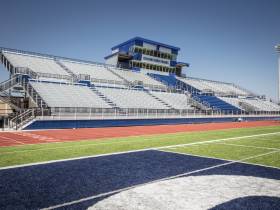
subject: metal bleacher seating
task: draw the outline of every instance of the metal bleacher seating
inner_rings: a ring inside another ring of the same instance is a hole
[[[90,77],[98,80],[105,81],[105,80],[112,81],[123,82],[123,79],[122,79],[114,74],[110,71],[103,65],[92,64],[88,63],[77,62],[68,60],[60,60],[60,62],[73,72],[73,73],[77,75],[82,74],[90,75]]]
[[[215,109],[219,109],[223,111],[228,111],[237,112],[241,110],[239,108],[234,106],[234,105],[228,103],[215,96],[201,95],[196,95],[197,99],[198,98],[205,103],[206,103],[211,107]]]
[[[147,85],[154,86],[165,87],[165,85],[158,81],[157,81],[145,74],[140,72],[135,72],[128,70],[121,70],[114,68],[111,67],[110,69],[123,78],[129,82],[134,83],[132,82],[139,81],[143,82],[144,86]]]
[[[249,93],[235,86],[234,84],[208,80],[192,78],[180,78],[180,80],[186,83],[203,92],[209,92],[209,91],[220,94],[237,95],[248,95]]]
[[[238,99],[242,102],[244,102],[251,105],[252,106],[256,108],[256,111],[280,111],[280,107],[278,105],[274,104],[273,103],[268,101],[262,100],[255,98],[251,99],[251,98],[249,99]]]
[[[151,93],[163,101],[170,105],[176,109],[193,109],[190,104],[188,98],[188,96],[184,94],[178,93],[159,92],[157,92],[153,91]]]
[[[14,67],[24,67],[28,68],[37,73],[45,74],[46,77],[50,74],[70,76],[62,67],[57,64],[53,58],[34,55],[30,55],[17,53],[11,52],[3,52],[4,55]]]
[[[126,89],[106,88],[100,88],[99,86],[98,91],[100,92],[108,98],[118,106],[118,107],[123,108],[129,108],[158,109],[169,109],[169,108],[154,98],[145,91],[141,90]]]
[[[237,107],[242,108],[241,104],[244,103],[245,103],[251,106],[256,111],[280,111],[280,106],[276,104],[266,100],[262,100],[257,98],[241,98],[223,97],[218,97],[222,100],[225,101],[230,104]]]
[[[110,106],[91,90],[85,86],[65,84],[61,84],[41,82],[30,82],[30,85],[35,89],[38,94],[42,97],[49,107],[83,107],[104,108],[112,108]]]
[[[246,110],[243,105],[247,106],[253,111],[280,111],[280,106],[274,103],[257,98],[248,91],[233,84],[196,78],[180,77],[165,73],[145,72],[147,71],[139,72],[117,68],[110,65],[94,63],[65,58],[26,52],[5,50],[1,53],[9,62],[11,66],[19,70],[21,68],[28,68],[31,72],[35,72],[35,76],[31,75],[29,83],[49,107],[78,107],[101,108],[154,109],[160,110],[171,109],[204,109],[208,110],[209,108],[221,110],[227,112],[238,113],[242,110]],[[78,75],[89,75],[91,81],[84,87],[85,81]],[[192,107],[189,102],[200,103],[201,106]],[[173,91],[171,93],[163,91]]]

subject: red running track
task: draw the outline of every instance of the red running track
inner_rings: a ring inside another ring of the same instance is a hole
[[[28,144],[48,143],[55,142],[72,141],[87,140],[91,139],[93,140],[105,138],[123,137],[144,135],[161,134],[184,132],[205,131],[212,130],[216,130],[236,128],[256,127],[263,126],[280,126],[280,121],[253,121],[251,122],[239,122],[219,123],[197,124],[164,125],[148,126],[117,127],[99,128],[66,129],[56,130],[30,131],[4,132],[0,132],[0,147],[21,145]]]

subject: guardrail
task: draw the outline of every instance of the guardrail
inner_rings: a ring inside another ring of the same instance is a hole
[[[5,81],[1,83],[0,84],[0,92],[2,92],[11,88],[17,84],[21,83],[22,79],[22,77],[20,76],[16,76],[12,77],[12,78]]]
[[[32,108],[33,109],[28,109],[21,113],[15,116],[14,118],[10,119],[9,120],[8,125],[9,123],[9,128],[11,128],[17,130],[21,128],[21,127],[25,125],[29,122],[31,121],[38,116],[42,117],[44,116],[48,116],[51,114],[50,109]]]
[[[55,107],[49,109],[48,115],[44,111],[43,115],[37,114],[37,117],[41,119],[54,119],[58,120],[66,118],[71,119],[104,119],[108,118],[112,119],[125,118],[141,119],[146,118],[177,118],[200,117],[222,117],[220,116],[229,117],[237,117],[244,116],[242,117],[251,116],[280,116],[280,111],[275,112],[263,111],[259,111],[251,112],[241,111],[237,113],[232,111],[210,110],[203,110],[199,111],[192,109],[151,109],[117,108],[111,108],[107,109],[103,108],[73,107]]]

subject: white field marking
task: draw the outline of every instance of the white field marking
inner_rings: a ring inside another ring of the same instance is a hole
[[[211,159],[213,159],[227,161],[233,162],[234,161],[238,161],[236,160],[221,158],[213,157],[201,155],[194,154],[182,152],[175,151],[169,150],[158,150],[156,151],[167,152],[177,154],[192,156],[204,158]],[[248,165],[252,165],[259,166],[263,167],[276,169],[280,169],[280,167],[266,165],[255,163],[246,162],[239,160],[238,163],[240,163]],[[274,154],[274,152],[277,153],[279,152],[280,155],[280,151],[272,151]]]
[[[270,133],[251,135],[248,136],[234,137],[220,139],[203,141],[199,142],[190,143],[174,145],[169,146],[155,147],[151,147],[143,149],[126,151],[120,152],[109,153],[103,154],[86,156],[71,158],[62,159],[58,160],[46,161],[41,162],[24,164],[9,166],[5,167],[1,167],[0,170],[2,170],[14,168],[31,166],[36,165],[40,165],[44,164],[60,162],[76,160],[84,159],[89,158],[100,157],[113,155],[126,154],[135,152],[139,152],[151,150],[158,150],[172,148],[190,146],[195,145],[206,144],[212,142],[217,142],[230,140],[257,137],[261,136],[274,135],[280,134],[280,132],[272,132],[274,133]],[[55,149],[66,148],[64,147],[59,147]],[[69,148],[76,147],[74,146],[69,146]],[[80,145],[83,146],[87,146],[85,145]],[[49,149],[53,149],[55,148],[51,148]],[[37,150],[33,150],[31,151],[35,151]],[[79,145],[75,146],[78,147],[78,146]],[[3,154],[5,153],[0,153]]]
[[[164,149],[168,148],[183,147],[193,145],[205,144],[209,143],[213,143],[218,142],[231,140],[242,139],[250,138],[263,136],[274,135],[280,134],[280,132],[274,132],[272,133],[268,133],[260,134],[250,135],[246,136],[234,137],[219,139],[209,140],[197,142],[182,144],[166,146],[162,147],[158,147],[158,149]]]
[[[189,175],[205,171],[212,169],[221,167],[234,164],[235,163],[240,163],[240,161],[244,161],[271,154],[279,151],[271,151],[273,152],[264,153],[257,155],[245,158],[240,160],[228,162],[212,166],[201,169],[196,170],[189,172],[180,174],[173,176],[168,177],[152,181],[142,184],[140,184],[133,186],[112,191],[106,193],[102,193],[97,195],[91,196],[68,202],[61,204],[56,205],[41,209],[44,210],[48,210],[65,207],[65,206],[69,206],[75,204],[76,204],[90,200],[91,200],[105,196],[106,196],[124,191],[132,189],[150,184],[167,180]]]
[[[267,147],[258,146],[246,145],[239,144],[223,143],[215,143],[213,144],[226,145],[240,147],[252,148],[259,149],[264,149],[271,150],[280,151],[280,150],[279,148]]]
[[[127,142],[138,141],[150,141],[150,139],[155,137],[152,135],[150,136],[145,137],[147,138],[135,139],[121,140],[113,142],[95,142],[94,140],[88,144],[78,145],[62,146],[58,147],[46,148],[30,149],[14,151],[5,152],[1,152],[1,154],[8,154],[21,153],[37,151],[54,150],[58,149],[73,148],[84,147],[91,146],[108,145],[119,144]],[[261,136],[274,135],[280,134],[280,132],[271,132],[273,133],[269,133],[250,135],[246,136],[234,137],[220,139],[216,139],[198,142],[188,143],[184,144],[180,144],[167,146],[163,146],[164,148],[173,147],[181,147],[193,145],[202,144],[210,142],[216,142],[230,140],[246,138],[249,138]],[[172,136],[168,136],[164,137],[161,137],[161,140],[168,139],[172,138]],[[62,141],[60,142],[53,142],[56,143],[63,143],[70,142],[74,143],[76,141]],[[186,133],[182,133],[184,134],[182,134],[176,136],[186,135]],[[157,149],[160,147],[155,148],[151,147],[150,149]],[[112,154],[116,154],[114,153],[108,153],[108,155]],[[135,151],[140,151],[138,150],[132,150],[132,152]],[[85,141],[91,141],[89,140],[82,140]],[[38,145],[40,144],[36,144],[34,145]]]

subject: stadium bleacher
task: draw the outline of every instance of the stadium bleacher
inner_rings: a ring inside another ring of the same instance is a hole
[[[40,73],[45,74],[46,77],[51,75],[52,74],[62,75],[67,76],[71,76],[66,71],[57,64],[53,58],[31,55],[17,53],[13,53],[3,52],[4,55],[14,67],[26,67],[37,73]]]
[[[90,78],[93,78],[101,81],[105,81],[107,80],[112,82],[113,83],[112,81],[123,82],[123,80],[119,77],[118,77],[107,69],[103,64],[103,66],[101,65],[86,63],[76,62],[68,60],[61,60],[60,62],[63,64],[68,68],[75,74],[77,75],[81,74],[90,75]]]
[[[164,104],[157,100],[152,97],[144,91],[142,90],[125,89],[109,88],[104,88],[98,87],[97,89],[103,94],[116,104],[118,107],[123,108],[129,108],[150,109],[168,109],[170,108],[164,105]]]
[[[105,108],[108,113],[118,113],[124,109],[130,109],[137,110],[134,113],[145,109],[145,113],[149,113],[159,109],[156,113],[173,113],[182,114],[185,110],[188,113],[202,113],[206,114],[210,111],[226,114],[238,114],[243,113],[247,114],[259,112],[280,112],[280,106],[270,101],[264,100],[248,91],[234,84],[195,78],[181,77],[169,74],[165,72],[161,73],[155,73],[155,71],[134,71],[123,69],[110,65],[52,56],[33,53],[4,50],[1,53],[1,61],[12,74],[25,74],[27,79],[23,85],[34,89],[34,91],[28,89],[30,95],[37,104],[38,108],[77,108],[102,109],[102,115]],[[20,68],[27,68],[28,71],[21,72]],[[17,71],[10,71],[11,68]],[[89,110],[85,109],[84,114]],[[32,95],[33,92],[37,93]]]
[[[153,79],[147,75],[143,73],[139,72],[132,71],[126,70],[122,70],[110,67],[110,69],[118,75],[123,78],[127,81],[133,84],[135,82],[137,83],[138,81],[142,82],[144,86],[149,86],[160,87],[164,88],[165,86],[165,85],[158,81]]]
[[[233,105],[226,102],[215,96],[201,95],[195,95],[196,97],[204,103],[207,103],[211,108],[215,109],[219,109],[223,111],[233,112],[237,112],[236,113],[240,111],[240,109],[234,106]]]
[[[167,103],[168,104],[170,104],[173,108],[178,109],[193,109],[193,107],[191,107],[191,105],[188,100],[188,96],[184,94],[180,93],[176,93],[160,92],[155,92],[155,91],[151,93],[163,101]]]
[[[222,100],[223,100],[232,105],[241,108],[239,109],[243,109],[242,104],[245,103],[251,106],[254,110],[255,111],[280,111],[280,109],[279,105],[276,104],[266,100],[262,100],[257,98],[241,98],[223,97],[218,97]]]
[[[213,92],[218,94],[237,95],[248,95],[249,93],[239,88],[233,84],[215,81],[206,80],[202,79],[190,78],[180,78],[180,80],[188,84],[201,91],[202,92]]]
[[[84,86],[67,84],[50,83],[42,82],[34,82],[30,82],[31,85],[43,99],[49,107],[82,107],[105,108],[113,108],[100,98],[92,91],[88,87]]]

